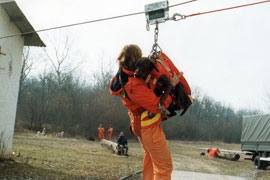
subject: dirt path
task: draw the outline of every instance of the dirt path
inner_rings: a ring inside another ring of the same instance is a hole
[[[200,173],[196,172],[182,171],[174,170],[172,174],[172,180],[199,180],[197,179],[204,180],[247,180],[247,178],[236,176],[229,176],[214,174]]]

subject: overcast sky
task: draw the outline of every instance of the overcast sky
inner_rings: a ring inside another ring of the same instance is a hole
[[[257,108],[269,113],[266,109],[265,99],[266,89],[270,90],[270,22],[270,3],[263,4],[215,13],[191,17],[181,21],[169,21],[159,25],[159,44],[164,51],[184,74],[191,86],[198,86],[208,95],[216,100],[236,108]],[[113,63],[115,72],[117,68],[115,60],[122,47],[127,44],[137,44],[142,48],[144,56],[148,56],[154,40],[154,26],[147,32],[146,27],[145,14],[73,27],[64,29],[71,34],[74,43],[73,48],[80,52],[84,57],[82,76],[88,76],[94,71],[98,71],[101,56],[106,64]],[[36,30],[75,23],[131,13],[144,11],[144,5],[158,1],[136,0],[91,0],[17,0],[18,5]],[[185,15],[212,10],[259,1],[253,0],[200,0],[196,2],[171,8],[169,14],[179,13]],[[42,38],[54,33],[53,31],[38,33]],[[170,5],[182,2],[182,0],[169,0]]]

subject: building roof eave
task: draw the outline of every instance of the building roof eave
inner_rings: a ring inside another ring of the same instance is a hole
[[[28,34],[23,35],[24,37],[24,45],[27,46],[33,46],[46,47],[46,46],[32,26],[23,13],[20,9],[17,4],[14,0],[9,0],[11,1],[5,0],[7,1],[1,1],[0,4],[3,8],[9,17],[11,22],[14,23],[21,33],[24,34],[22,33],[33,32]]]

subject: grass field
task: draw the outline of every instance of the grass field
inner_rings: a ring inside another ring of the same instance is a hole
[[[61,179],[87,179],[91,180],[102,179],[106,180],[115,179],[135,173],[142,169],[143,154],[140,145],[137,141],[129,141],[129,157],[114,155],[107,149],[100,146],[99,142],[88,141],[83,139],[67,138],[58,138],[50,136],[35,136],[35,134],[28,132],[14,134],[14,139],[13,150],[15,154],[12,161],[0,162],[0,179],[26,179],[30,180],[35,179],[44,179],[48,180]],[[169,141],[169,147],[171,151],[175,170],[180,170],[218,174],[230,175],[247,177],[251,179],[261,179],[265,180],[270,179],[270,169],[265,170],[258,170],[253,168],[253,163],[249,160],[244,160],[243,155],[237,162],[222,159],[210,158],[206,156],[200,156],[200,153],[204,151],[197,148],[209,148],[207,147],[236,150],[240,150],[240,144],[234,144],[215,143],[197,142],[174,141]],[[141,179],[140,175],[129,179]]]

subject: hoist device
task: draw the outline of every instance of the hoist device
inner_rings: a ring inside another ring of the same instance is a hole
[[[161,23],[162,23],[168,20],[169,20],[169,4],[168,0],[164,1],[162,1],[145,5],[145,12],[147,25],[146,27],[149,32],[150,29],[150,25],[156,25],[155,30],[154,43],[151,51],[149,56],[157,56],[158,50],[158,48],[161,52],[161,49],[157,42],[158,40],[158,31],[159,33],[158,24]]]
[[[154,43],[152,47],[152,49],[149,56],[156,56],[158,52],[162,50],[158,44],[157,42],[158,40],[158,36],[159,30],[158,25],[161,23],[163,23],[169,20],[172,20],[177,21],[185,18],[185,16],[178,13],[173,14],[173,16],[171,17],[169,17],[169,4],[168,0],[164,1],[162,1],[145,5],[145,11],[147,26],[146,24],[146,28],[149,32],[150,28],[150,25],[154,25],[156,26],[155,29],[154,34],[155,32],[154,39]],[[192,2],[197,0],[192,0],[188,2]]]
[[[159,2],[153,3],[145,5],[145,12],[147,23],[151,25],[159,23],[162,23],[169,19],[169,5],[168,1],[161,1]]]

